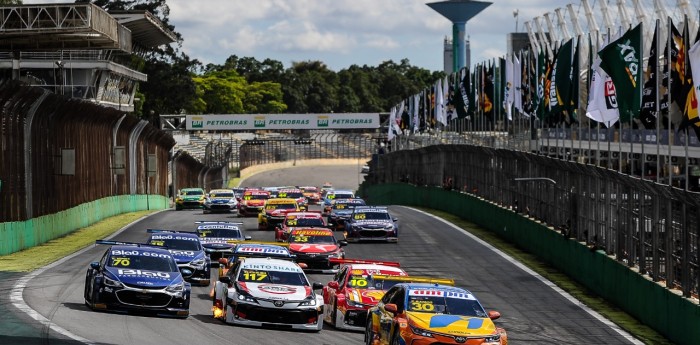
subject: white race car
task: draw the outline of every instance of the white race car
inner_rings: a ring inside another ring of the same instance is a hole
[[[323,326],[323,298],[321,294],[316,294],[314,290],[321,290],[324,286],[319,283],[310,284],[301,267],[292,261],[268,258],[244,258],[239,261],[222,277],[215,284],[213,296],[213,316],[228,323],[253,326],[271,326],[320,332]]]

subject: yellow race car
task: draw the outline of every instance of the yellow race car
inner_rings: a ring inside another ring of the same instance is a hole
[[[380,302],[369,310],[365,330],[365,344],[407,344],[418,345],[441,344],[490,345],[507,345],[507,335],[504,329],[496,326],[493,321],[500,317],[500,313],[493,311],[487,312],[470,291],[447,285],[423,283],[400,283],[388,290]]]

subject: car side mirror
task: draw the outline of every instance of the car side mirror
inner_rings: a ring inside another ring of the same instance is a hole
[[[245,236],[244,238],[247,242],[247,240],[251,240],[253,238],[250,236]]]
[[[228,276],[221,276],[223,277],[219,277],[219,281],[228,285],[232,284],[231,283],[231,278]]]
[[[324,286],[323,284],[318,282],[314,282],[312,285],[313,290],[322,290]]]
[[[298,263],[299,267],[303,269],[309,268],[307,267],[309,266],[305,263]]]
[[[218,261],[220,265],[227,266],[228,264],[228,259],[224,258],[220,258]]]
[[[501,314],[497,311],[490,311],[488,312],[488,316],[491,320],[495,320],[501,317]]]
[[[392,303],[388,304],[387,303],[384,307],[385,310],[391,313],[396,314],[398,311],[397,305]]]
[[[100,269],[100,263],[97,261],[95,261],[90,263],[90,267],[93,269],[98,270]]]
[[[328,287],[334,289],[338,289],[339,287],[339,285],[337,281],[331,281],[328,283]]]
[[[347,240],[339,240],[338,242],[339,246],[347,246],[348,244]]]
[[[398,221],[399,219],[395,217],[392,218],[394,222]]]

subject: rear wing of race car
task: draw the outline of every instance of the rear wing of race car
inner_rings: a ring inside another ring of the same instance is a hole
[[[388,266],[395,267],[400,267],[400,263],[391,261],[372,260],[366,259],[346,259],[332,258],[328,260],[332,264],[375,264]]]
[[[196,221],[193,223],[198,224],[218,224],[237,225],[242,225],[245,223],[241,222],[237,222],[223,221]]]
[[[386,280],[402,282],[417,283],[422,283],[437,284],[454,286],[455,284],[454,279],[448,278],[439,278],[423,276],[403,276],[381,275],[372,275],[372,278],[376,280]]]
[[[185,233],[196,234],[196,232],[192,231],[185,231],[175,230],[157,229],[147,229],[147,233]]]
[[[241,241],[232,240],[226,241],[230,243],[235,243],[248,245],[252,244],[265,245],[271,245],[283,247],[289,247],[289,243],[283,242],[262,241],[247,241],[239,240]]]
[[[167,249],[167,246],[160,246],[143,243],[129,242],[120,241],[106,240],[97,240],[96,239],[95,244],[106,245],[124,245],[142,247],[150,247],[154,248]]]

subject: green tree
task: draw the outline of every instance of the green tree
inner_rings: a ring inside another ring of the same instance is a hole
[[[336,108],[338,104],[338,78],[336,73],[329,69],[323,62],[317,61],[294,62],[292,67],[286,70],[283,79],[282,88],[284,92],[284,101],[287,105],[290,112],[297,113],[326,113],[333,112]]]

